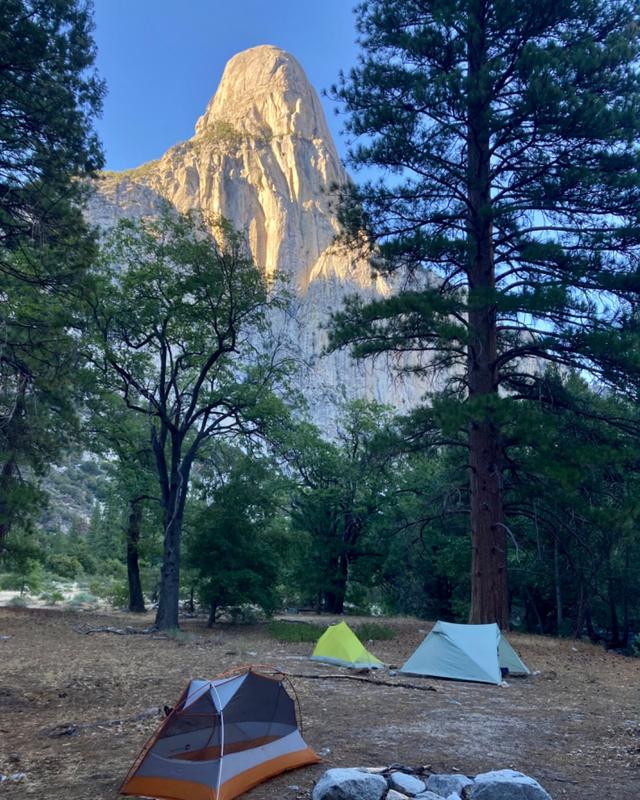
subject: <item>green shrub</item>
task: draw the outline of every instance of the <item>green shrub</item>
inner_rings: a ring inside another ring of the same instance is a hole
[[[232,624],[255,624],[265,619],[265,613],[251,605],[243,605],[230,608],[229,610],[229,614]]]
[[[220,144],[231,147],[238,147],[242,142],[242,134],[229,122],[222,120],[215,120],[203,133],[200,138],[205,141],[212,144]]]
[[[59,591],[55,590],[53,591],[47,591],[40,594],[40,599],[41,599],[48,604],[54,605],[60,602],[64,602],[64,595]]]
[[[286,642],[314,642],[326,631],[326,626],[321,626],[311,623],[297,622],[293,623],[280,620],[272,620],[267,624],[267,629],[270,635],[279,641]]]
[[[110,589],[105,598],[116,608],[127,608],[129,603],[129,592],[128,581],[124,580],[113,580]]]
[[[96,607],[99,603],[99,598],[87,592],[79,592],[69,601],[68,605],[71,607],[82,607],[87,606]]]
[[[363,641],[374,640],[379,641],[395,639],[395,631],[388,626],[376,623],[365,622],[353,627],[357,636]]]
[[[91,579],[88,584],[88,591],[92,594],[103,599],[107,599],[111,592],[114,581],[113,578],[108,577],[102,576],[96,576]]]
[[[12,573],[6,573],[0,577],[0,590],[11,591],[22,591],[23,577]]]
[[[80,563],[84,573],[91,575],[95,574],[98,568],[97,560],[88,552],[80,550],[75,556]]]
[[[27,603],[26,599],[21,596],[15,596],[9,600],[8,605],[12,607],[26,607]]]
[[[100,565],[100,574],[103,576],[109,576],[121,579],[126,578],[127,572],[126,565],[116,558],[111,558],[109,559],[105,559]]]
[[[48,569],[54,574],[63,578],[74,579],[83,571],[81,562],[75,556],[71,556],[64,554],[53,554],[48,557],[47,564]]]

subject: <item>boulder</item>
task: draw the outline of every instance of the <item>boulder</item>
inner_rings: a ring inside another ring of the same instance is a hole
[[[445,800],[444,796],[431,791],[426,791],[414,797],[413,800]]]
[[[453,794],[461,798],[464,787],[472,784],[472,780],[466,776],[458,774],[433,774],[427,779],[426,788],[431,791],[441,795],[446,798]]]
[[[470,796],[471,800],[551,800],[550,796],[540,785],[536,780],[516,771],[506,769],[504,770],[493,771],[477,775],[474,780]]]
[[[394,789],[390,789],[386,796],[386,800],[409,800],[407,795],[397,791]]]
[[[357,769],[336,768],[327,770],[314,787],[312,794],[312,800],[382,800],[387,790],[387,782],[382,776],[363,772]]]
[[[411,775],[401,772],[393,772],[389,778],[389,784],[391,788],[410,796],[415,796],[424,792],[427,788],[425,783],[421,780]]]

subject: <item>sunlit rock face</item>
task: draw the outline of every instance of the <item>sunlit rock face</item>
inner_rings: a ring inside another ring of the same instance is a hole
[[[356,292],[365,297],[383,296],[392,290],[384,279],[372,279],[368,262],[354,258],[333,243],[339,228],[336,220],[334,187],[349,180],[338,156],[318,98],[296,59],[276,46],[259,46],[236,55],[227,64],[219,88],[196,126],[194,137],[171,148],[161,159],[123,173],[108,173],[101,177],[87,211],[92,222],[108,227],[121,217],[156,214],[166,200],[181,212],[196,208],[215,216],[222,215],[247,236],[254,259],[269,277],[278,271],[285,274],[297,299],[295,317],[289,328],[290,346],[305,365],[299,380],[316,423],[331,428],[337,402],[343,398],[364,397],[395,406],[398,411],[407,411],[426,389],[415,381],[397,381],[386,364],[355,363],[345,351],[322,356],[327,339],[326,328],[331,312],[341,308],[344,297]]]

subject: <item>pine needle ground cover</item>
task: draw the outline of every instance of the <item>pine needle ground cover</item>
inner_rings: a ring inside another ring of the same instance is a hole
[[[89,627],[143,628],[153,622],[152,614],[136,616],[62,610],[0,609],[0,644],[3,671],[0,689],[0,774],[27,773],[26,782],[2,785],[2,800],[112,800],[135,755],[157,726],[161,716],[139,717],[151,708],[172,705],[191,675],[208,677],[245,663],[271,664],[286,671],[323,676],[319,679],[294,678],[306,740],[324,759],[320,765],[282,776],[251,791],[251,800],[309,800],[311,786],[326,769],[337,766],[384,765],[391,761],[418,765],[429,764],[434,772],[480,772],[499,767],[518,769],[538,779],[556,800],[578,797],[582,800],[601,800],[602,796],[635,797],[640,763],[639,699],[640,659],[621,657],[584,642],[510,633],[510,640],[529,666],[540,673],[528,679],[510,679],[508,688],[415,678],[415,683],[434,685],[438,691],[418,691],[350,680],[331,680],[334,670],[307,660],[311,643],[276,641],[265,624],[206,627],[202,619],[181,622],[184,635],[179,638],[75,632]],[[385,618],[376,622],[393,630],[396,638],[376,643],[376,655],[389,664],[403,663],[430,630],[430,624],[415,619]],[[383,674],[384,681],[408,683],[406,676]],[[51,731],[70,730],[75,723],[77,732],[52,737]],[[371,620],[349,617],[354,628]],[[327,621],[316,616],[309,621],[323,628]]]

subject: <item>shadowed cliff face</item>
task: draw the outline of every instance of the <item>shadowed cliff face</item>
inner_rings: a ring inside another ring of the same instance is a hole
[[[334,210],[334,187],[349,180],[339,160],[319,100],[296,59],[274,46],[259,46],[236,55],[227,64],[219,87],[196,126],[194,137],[171,148],[162,158],[126,172],[105,174],[97,183],[97,190],[87,209],[92,222],[108,227],[121,217],[157,214],[164,198],[180,211],[196,209],[227,218],[238,230],[246,232],[254,259],[267,275],[280,271],[286,274],[298,298],[297,328],[292,335],[292,347],[309,366],[302,385],[315,419],[323,425],[330,421],[338,398],[362,396],[393,404],[403,411],[416,402],[421,390],[417,384],[394,384],[385,366],[355,364],[345,352],[320,357],[327,338],[324,328],[332,311],[339,309],[345,296],[357,292],[368,297],[390,293],[390,287],[383,279],[371,280],[368,263],[356,260],[333,244],[338,228]]]

